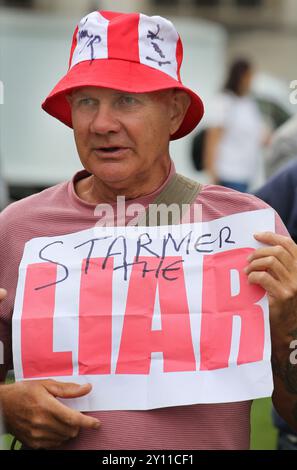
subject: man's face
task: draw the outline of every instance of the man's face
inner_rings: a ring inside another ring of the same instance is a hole
[[[82,164],[88,171],[104,183],[115,187],[119,187],[131,184],[142,184],[152,172],[159,173],[169,161],[169,143],[170,135],[176,131],[177,124],[173,90],[140,94],[124,92],[106,88],[86,87],[74,91],[69,99],[72,110],[72,120],[76,144]]]

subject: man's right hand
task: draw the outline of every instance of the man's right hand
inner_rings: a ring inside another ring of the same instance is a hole
[[[56,397],[63,398],[74,398],[83,396],[87,394],[91,391],[91,384],[80,385],[73,383],[64,383],[50,380],[39,380],[18,382],[13,384],[5,385],[0,385],[0,401],[3,415],[7,430],[28,447],[35,449],[48,449],[58,447],[68,440],[77,436],[81,428],[98,429],[100,425],[100,421],[70,408],[58,401]]]
[[[4,299],[7,295],[7,293],[6,289],[0,288],[0,301]]]

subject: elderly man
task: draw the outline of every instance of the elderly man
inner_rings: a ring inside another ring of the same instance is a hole
[[[203,115],[203,106],[199,97],[181,83],[179,72],[182,59],[181,41],[172,24],[163,18],[103,11],[90,14],[81,21],[74,34],[68,73],[58,84],[42,105],[45,110],[73,129],[79,155],[85,169],[76,174],[72,180],[11,205],[0,216],[0,248],[1,258],[0,285],[7,290],[7,296],[0,304],[0,338],[4,345],[5,363],[1,368],[1,381],[12,366],[11,324],[18,280],[18,270],[26,242],[40,237],[63,236],[87,229],[96,224],[95,209],[101,203],[114,204],[118,195],[125,196],[126,209],[136,202],[145,208],[162,196],[168,188],[169,202],[173,199],[182,200],[181,193],[191,192],[190,203],[202,205],[203,222],[234,214],[268,207],[254,197],[216,186],[198,186],[182,179],[177,181],[174,167],[169,154],[169,141],[185,136],[197,125]],[[83,413],[69,407],[57,398],[69,399],[88,395],[92,386],[42,379],[22,381],[0,387],[0,398],[7,429],[19,439],[25,447],[37,448],[88,449],[243,449],[249,448],[250,401],[172,406],[150,410],[117,409]],[[297,396],[296,371],[289,361],[290,343],[296,336],[297,322],[296,247],[276,215],[276,233],[262,233],[254,236],[266,246],[255,250],[250,257],[246,272],[250,283],[263,286],[269,297],[274,383],[273,400],[279,412],[293,427],[297,427]],[[42,345],[39,336],[45,334],[30,325],[26,341]],[[53,365],[40,363],[37,352],[31,365],[42,378],[43,368]],[[120,225],[128,224],[128,216],[116,221]],[[13,348],[14,354],[22,345],[17,342]],[[44,254],[40,259],[48,260]]]

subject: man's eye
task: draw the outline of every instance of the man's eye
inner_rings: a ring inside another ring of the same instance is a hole
[[[96,105],[96,100],[91,98],[82,98],[78,100],[78,105],[81,106],[92,106]]]
[[[131,105],[136,103],[137,101],[135,97],[127,95],[123,95],[125,96],[121,96],[120,100],[120,104],[121,103],[125,105]]]

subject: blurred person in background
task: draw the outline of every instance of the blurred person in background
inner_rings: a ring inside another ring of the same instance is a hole
[[[238,59],[231,65],[223,91],[215,97],[207,124],[207,130],[205,138],[204,157],[204,164],[212,184],[219,184],[243,192],[247,192],[256,172],[261,154],[261,146],[267,142],[269,134],[256,103],[250,95],[250,91],[253,75],[253,66],[247,59]]]
[[[295,142],[296,144],[295,158],[282,168],[266,182],[264,186],[257,191],[256,195],[275,209],[281,217],[295,243],[297,242],[297,119],[294,118],[288,121],[289,127],[286,123],[281,130],[276,132],[271,148],[272,154],[276,157],[275,162],[279,164],[286,157],[293,158],[292,150]],[[278,429],[277,450],[297,450],[297,434],[279,415],[273,407],[272,413],[274,426]],[[296,127],[295,134],[292,132],[288,132],[288,138],[285,137],[287,130],[292,131],[294,122]]]
[[[257,196],[266,202],[276,210],[282,219],[295,243],[297,242],[297,148],[296,150],[295,159],[283,167],[274,175],[268,179],[264,186],[257,190],[256,195]],[[297,134],[297,128],[296,130],[296,136]]]
[[[266,171],[268,178],[274,174],[292,160],[297,158],[297,114],[292,117],[281,126],[277,130],[274,134],[270,145],[267,154]]]

